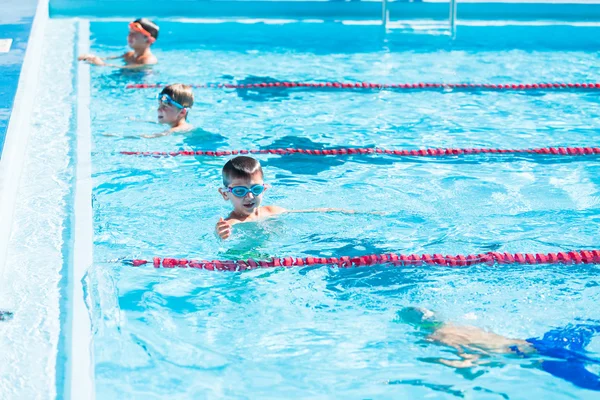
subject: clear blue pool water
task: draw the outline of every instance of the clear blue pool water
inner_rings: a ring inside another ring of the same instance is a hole
[[[359,214],[294,214],[236,228],[232,239],[221,243],[213,234],[215,222],[230,211],[217,192],[224,158],[140,158],[118,155],[119,150],[235,149],[269,147],[379,146],[383,148],[597,146],[600,135],[600,96],[596,93],[553,92],[549,93],[334,92],[299,90],[287,92],[249,92],[230,90],[198,90],[190,120],[197,128],[192,133],[149,140],[123,137],[161,131],[155,120],[156,91],[124,90],[126,83],[200,83],[271,79],[314,80],[487,82],[590,81],[600,75],[597,51],[580,43],[566,48],[565,33],[584,38],[598,29],[554,27],[558,40],[548,40],[544,27],[537,35],[519,41],[523,27],[475,28],[453,45],[444,35],[431,36],[401,31],[384,35],[368,25],[341,29],[338,24],[163,24],[155,52],[161,63],[146,75],[92,70],[94,265],[87,278],[94,335],[97,398],[349,398],[450,397],[508,398],[594,398],[594,394],[536,369],[536,361],[494,355],[490,364],[458,372],[431,360],[456,357],[454,349],[426,344],[413,328],[400,322],[398,311],[409,305],[434,309],[444,320],[478,326],[511,337],[530,338],[575,321],[600,320],[598,266],[518,266],[453,269],[372,267],[344,270],[322,267],[230,273],[126,267],[107,259],[164,256],[211,259],[283,256],[339,256],[390,252],[403,253],[544,252],[597,247],[600,239],[600,158],[507,157],[480,156],[439,159],[397,159],[385,157],[260,156],[267,182],[273,185],[263,201],[292,209],[339,207],[357,210]],[[105,55],[122,52],[127,25],[101,22],[92,24],[93,51]],[[600,340],[593,340],[588,349],[592,356],[600,357]],[[486,48],[482,37],[495,37]],[[368,215],[372,211],[385,211],[387,215]]]
[[[0,7],[2,10],[0,17],[0,38],[5,39],[13,39],[10,52],[0,53],[0,156],[1,156],[6,136],[6,132],[11,113],[22,64],[24,59],[25,51],[28,41],[37,2],[32,0],[28,0],[20,1],[18,5],[13,3],[9,5],[9,0],[0,0]]]

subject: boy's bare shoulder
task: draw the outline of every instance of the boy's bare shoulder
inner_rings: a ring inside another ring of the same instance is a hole
[[[143,56],[139,57],[136,61],[138,64],[149,65],[157,64],[158,60],[157,59],[154,55],[150,54],[152,55]]]

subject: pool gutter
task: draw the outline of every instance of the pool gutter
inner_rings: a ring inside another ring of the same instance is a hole
[[[84,285],[84,278],[93,261],[92,195],[91,158],[90,82],[90,66],[86,63],[78,63],[76,81],[77,98],[76,109],[76,128],[75,177],[74,200],[72,266],[69,272],[69,285],[68,289],[70,306],[67,317],[66,337],[68,350],[66,370],[65,398],[76,399],[95,399],[93,351],[91,323],[86,302],[87,297]],[[89,20],[79,20],[77,26],[77,54],[89,53],[90,43],[90,33]]]

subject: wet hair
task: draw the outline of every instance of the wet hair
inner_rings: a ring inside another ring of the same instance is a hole
[[[166,94],[184,107],[188,108],[192,107],[194,102],[194,98],[191,86],[183,84],[173,84],[167,86],[162,90],[160,94]]]
[[[134,22],[139,23],[154,39],[158,39],[159,27],[153,22],[148,19],[144,18],[139,18],[132,22]]]
[[[226,163],[223,168],[222,172],[223,182],[225,186],[228,186],[231,181],[235,179],[250,179],[255,173],[260,173],[261,179],[263,176],[263,172],[259,161],[251,157],[245,156],[237,156]]]

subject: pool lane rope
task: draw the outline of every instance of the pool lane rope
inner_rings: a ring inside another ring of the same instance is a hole
[[[361,89],[374,90],[414,91],[419,90],[441,90],[482,91],[517,91],[578,90],[600,90],[600,83],[595,82],[585,83],[519,83],[497,84],[469,83],[407,83],[389,84],[362,82],[298,82],[278,81],[276,82],[266,82],[243,84],[220,83],[206,84],[191,84],[190,86],[197,89],[275,89],[294,89],[292,88],[351,90]],[[155,89],[164,88],[167,84],[127,84],[126,89]]]
[[[551,264],[600,264],[600,250],[580,250],[575,251],[552,253],[509,253],[491,252],[479,254],[462,255],[422,254],[411,254],[407,255],[391,253],[351,257],[347,256],[337,257],[311,257],[297,258],[293,257],[273,258],[266,260],[215,260],[209,261],[203,260],[168,258],[155,257],[151,260],[137,259],[123,261],[123,263],[137,267],[147,264],[151,264],[156,268],[187,268],[214,271],[242,271],[263,268],[286,268],[310,266],[326,266],[342,268],[348,268],[378,265],[387,265],[395,267],[429,266],[460,267],[485,264],[490,266],[497,265],[517,264],[524,265]]]
[[[482,148],[434,148],[414,150],[394,150],[375,148],[347,148],[325,149],[304,149],[292,148],[214,151],[204,150],[183,150],[167,152],[153,151],[121,151],[120,154],[125,155],[151,157],[203,156],[210,157],[226,157],[234,155],[262,154],[279,155],[287,155],[300,154],[318,156],[370,155],[385,155],[407,157],[436,157],[481,154],[530,154],[560,156],[583,156],[600,154],[600,147],[547,147],[546,148],[514,149]]]

